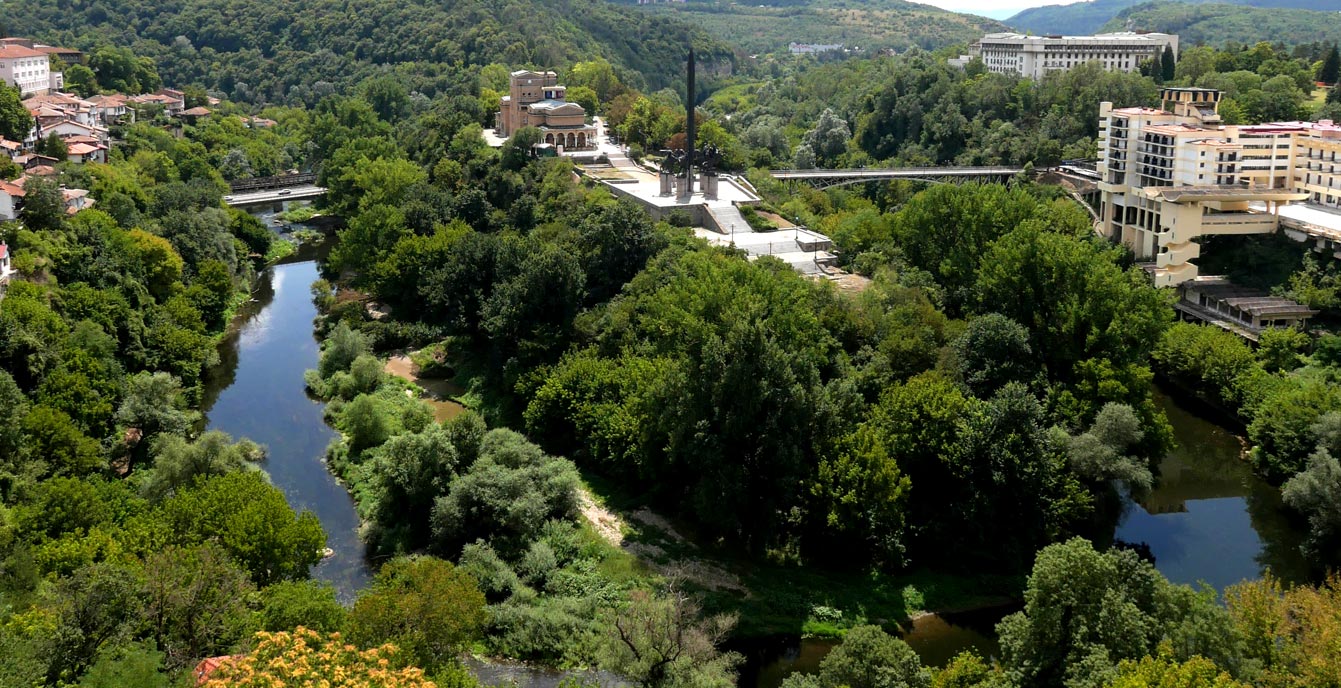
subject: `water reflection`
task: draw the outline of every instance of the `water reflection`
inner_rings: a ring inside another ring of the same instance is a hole
[[[364,548],[357,535],[359,520],[350,494],[332,477],[322,460],[326,447],[336,434],[322,419],[323,404],[305,395],[303,371],[316,366],[319,348],[311,327],[316,313],[308,287],[319,276],[316,262],[310,259],[272,267],[259,276],[254,300],[241,309],[232,329],[219,346],[220,363],[208,372],[203,405],[210,429],[222,430],[236,437],[247,437],[266,446],[269,452],[265,467],[275,485],[283,491],[293,508],[311,510],[321,521],[334,555],[318,564],[313,575],[333,583],[342,598],[349,601],[369,581],[369,569],[363,558]]]
[[[1157,488],[1138,502],[1128,502],[1114,537],[1123,541],[1149,544],[1158,569],[1173,582],[1194,584],[1202,580],[1219,590],[1243,580],[1259,578],[1268,569],[1288,582],[1308,579],[1308,569],[1299,550],[1301,536],[1282,507],[1278,491],[1255,476],[1241,456],[1244,446],[1240,438],[1156,390],[1154,398],[1169,417],[1178,447],[1162,460]]]

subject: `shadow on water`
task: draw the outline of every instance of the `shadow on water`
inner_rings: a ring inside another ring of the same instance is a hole
[[[312,327],[316,312],[308,287],[318,276],[318,266],[310,249],[262,272],[252,301],[240,308],[235,321],[219,347],[219,364],[207,372],[203,404],[209,429],[223,430],[236,438],[247,437],[268,447],[264,468],[295,509],[312,511],[321,521],[334,555],[320,562],[313,575],[334,584],[342,600],[349,601],[370,580],[370,568],[363,558],[364,547],[357,535],[359,521],[352,497],[327,469],[322,456],[336,432],[323,422],[323,404],[307,396],[303,379],[304,370],[316,367],[319,349]]]
[[[1123,541],[1148,544],[1158,570],[1175,583],[1195,584],[1203,581],[1220,591],[1243,580],[1259,578],[1267,570],[1286,581],[1299,582],[1309,580],[1308,566],[1299,548],[1303,537],[1282,505],[1278,490],[1256,476],[1242,456],[1245,443],[1229,430],[1198,414],[1193,404],[1181,402],[1157,389],[1153,397],[1169,418],[1178,446],[1162,460],[1156,488],[1138,501],[1128,500],[1114,537]]]

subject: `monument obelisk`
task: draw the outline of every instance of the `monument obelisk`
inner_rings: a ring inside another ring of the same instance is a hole
[[[696,144],[695,137],[696,133],[695,110],[696,97],[695,88],[695,58],[694,51],[691,44],[689,51],[687,66],[686,139],[686,144],[684,164],[684,179],[680,189],[680,196],[686,198],[692,195],[694,186],[694,166],[696,151]]]

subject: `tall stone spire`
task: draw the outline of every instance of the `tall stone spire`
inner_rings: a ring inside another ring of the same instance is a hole
[[[694,167],[696,151],[696,136],[695,107],[696,100],[695,83],[695,58],[694,51],[691,44],[689,51],[687,67],[686,135],[684,195],[692,194],[694,185]]]

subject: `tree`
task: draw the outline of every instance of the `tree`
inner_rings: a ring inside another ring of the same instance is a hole
[[[391,642],[402,648],[412,662],[431,671],[451,664],[459,652],[480,636],[486,619],[485,600],[474,579],[449,562],[431,557],[420,556],[395,559],[384,565],[369,589],[357,599],[350,616],[350,639],[365,648]]]
[[[577,496],[578,476],[572,464],[565,459],[549,456],[518,433],[502,428],[492,430],[484,436],[478,458],[466,472],[451,482],[448,492],[435,500],[430,518],[438,550],[454,556],[464,544],[482,538],[489,542],[506,558],[512,558],[521,553],[539,534],[545,522],[551,519],[572,519],[577,513]]]
[[[1158,657],[1144,656],[1139,661],[1125,660],[1118,665],[1116,677],[1104,684],[1104,688],[1248,688],[1248,684],[1237,681],[1211,661],[1202,657],[1194,657],[1184,662],[1179,662],[1166,650],[1161,650]]]
[[[1341,674],[1341,655],[1335,651],[1336,638],[1341,634],[1341,578],[1334,573],[1319,587],[1304,585],[1287,588],[1268,573],[1260,580],[1241,583],[1226,590],[1225,599],[1236,630],[1241,636],[1247,656],[1259,664],[1261,669],[1254,684],[1274,688],[1306,688],[1334,683]]]
[[[923,667],[917,654],[902,640],[890,635],[878,626],[866,625],[851,629],[844,635],[842,643],[825,657],[817,674],[811,675],[796,674],[783,683],[788,688],[931,688],[931,672]]]
[[[61,161],[66,161],[68,157],[68,147],[65,141],[56,134],[52,134],[40,140],[36,148],[36,153]]]
[[[1337,44],[1333,43],[1330,48],[1326,53],[1321,65],[1317,76],[1318,80],[1326,84],[1335,85],[1341,80],[1341,50],[1339,50]]]
[[[1153,477],[1145,461],[1130,454],[1143,436],[1138,416],[1129,406],[1110,402],[1101,409],[1090,431],[1068,439],[1067,452],[1072,471],[1082,479],[1097,483],[1115,479],[1124,481],[1135,490],[1145,490],[1151,488]]]
[[[55,626],[48,655],[48,683],[77,680],[105,647],[114,645],[131,630],[143,607],[143,582],[137,566],[128,567],[110,562],[101,562],[82,567],[70,576],[59,581],[57,588]]]
[[[272,486],[260,471],[239,471],[207,479],[177,493],[163,502],[160,511],[171,544],[186,546],[214,541],[247,570],[253,582],[259,587],[282,580],[295,580],[307,577],[310,568],[320,560],[325,537],[317,517],[310,512],[295,513],[279,490]]]
[[[1033,372],[1029,363],[1033,358],[1028,330],[1011,319],[996,313],[991,313],[971,319],[964,333],[951,344],[955,354],[960,378],[978,398],[989,398],[1009,382],[1026,382]]]
[[[274,633],[260,632],[255,635],[255,648],[241,658],[224,662],[199,688],[266,688],[295,685],[307,682],[320,682],[333,688],[433,688],[434,684],[426,679],[421,669],[403,667],[402,654],[394,645],[385,645],[364,651],[353,648],[337,633],[326,635],[301,627],[292,631]]]
[[[1170,47],[1166,46],[1161,52],[1160,61],[1160,82],[1170,82],[1176,77],[1176,63],[1173,51]]]
[[[243,636],[250,614],[247,598],[254,590],[246,574],[218,544],[207,543],[189,547],[170,547],[146,557],[145,570],[147,595],[146,612],[150,635],[167,656],[167,667],[172,670],[179,670],[198,658],[214,656],[228,651]]]
[[[30,461],[41,462],[45,467],[44,475],[85,475],[101,467],[103,463],[98,443],[84,434],[64,412],[47,406],[38,405],[31,408],[22,423],[23,433],[26,439],[26,452]]]
[[[164,669],[164,654],[143,643],[132,643],[127,645],[105,649],[79,683],[79,688],[122,688],[126,686],[135,686],[141,688],[170,688],[169,676]]]
[[[371,517],[371,531],[368,540],[384,551],[412,551],[428,545],[431,534],[430,522],[435,498],[447,491],[461,463],[449,431],[441,425],[433,424],[422,432],[396,435],[383,445],[371,468],[371,478],[375,499]]]
[[[83,98],[88,98],[98,93],[98,87],[95,74],[89,67],[77,63],[66,68],[63,73],[66,88]]]
[[[64,195],[56,182],[38,177],[27,179],[24,186],[24,202],[20,217],[30,228],[41,230],[58,230],[66,216]]]
[[[325,339],[318,367],[318,373],[322,379],[328,379],[336,372],[347,371],[355,359],[369,351],[369,346],[365,335],[351,328],[346,321],[340,321]]]
[[[1117,662],[1137,659],[1154,652],[1161,642],[1168,641],[1182,660],[1197,654],[1230,661],[1233,650],[1223,644],[1232,637],[1227,614],[1215,604],[1213,591],[1199,594],[1183,586],[1171,586],[1151,565],[1129,550],[1096,551],[1085,539],[1074,538],[1066,542],[1048,546],[1039,552],[1025,591],[1025,610],[1005,618],[998,626],[1002,647],[1002,663],[1008,676],[1015,684],[1041,687],[1071,685],[1082,679],[1093,682],[1114,676]]]
[[[700,606],[673,581],[664,595],[656,595],[643,589],[630,592],[628,603],[618,612],[602,646],[602,665],[611,671],[627,677],[648,688],[679,686],[699,686],[705,688],[725,688],[735,684],[736,667],[742,659],[738,654],[721,652],[718,647],[735,625],[736,617],[721,615],[702,618]]]
[[[1309,533],[1305,548],[1311,560],[1317,564],[1330,567],[1341,563],[1341,463],[1332,452],[1337,443],[1324,440],[1310,458],[1307,468],[1288,480],[1282,487],[1281,494],[1286,504],[1308,518]],[[1328,435],[1333,441],[1341,432],[1341,414],[1334,411],[1323,416],[1314,427],[1315,433]]]
[[[22,391],[8,372],[0,370],[0,481],[7,477],[13,477],[20,467],[21,450],[23,445],[23,422],[28,410],[28,402]]]
[[[1258,404],[1248,431],[1248,437],[1254,446],[1250,455],[1255,469],[1270,481],[1281,483],[1305,469],[1316,445],[1315,427],[1319,419],[1328,412],[1341,410],[1341,391],[1331,384],[1310,378],[1296,378],[1297,384],[1278,385]]]
[[[803,144],[809,146],[815,156],[816,164],[831,167],[835,166],[839,159],[847,150],[847,145],[852,136],[846,122],[835,114],[832,109],[826,108],[820,115],[812,129],[803,137]]]
[[[333,633],[345,629],[350,614],[337,598],[334,586],[325,581],[303,580],[299,581],[284,581],[270,585],[261,591],[261,610],[258,615],[262,631],[278,632],[303,627],[322,633]]]
[[[127,378],[121,403],[116,412],[115,421],[123,427],[139,429],[142,442],[149,442],[161,434],[183,436],[189,433],[198,418],[198,414],[187,409],[182,393],[180,380],[168,373],[143,371]]]
[[[177,288],[183,274],[184,262],[169,240],[135,228],[128,233],[133,249],[144,272],[145,284],[156,298],[164,300]]]
[[[34,120],[26,106],[22,103],[21,90],[16,86],[12,87],[6,84],[0,84],[0,137],[13,141],[24,141],[33,130]]]
[[[159,502],[181,490],[191,486],[200,480],[233,472],[257,468],[254,464],[264,454],[259,446],[246,439],[234,444],[230,436],[214,429],[205,433],[192,442],[176,434],[161,435],[153,441],[150,452],[153,458],[153,467],[142,488],[143,495],[153,502]]]

